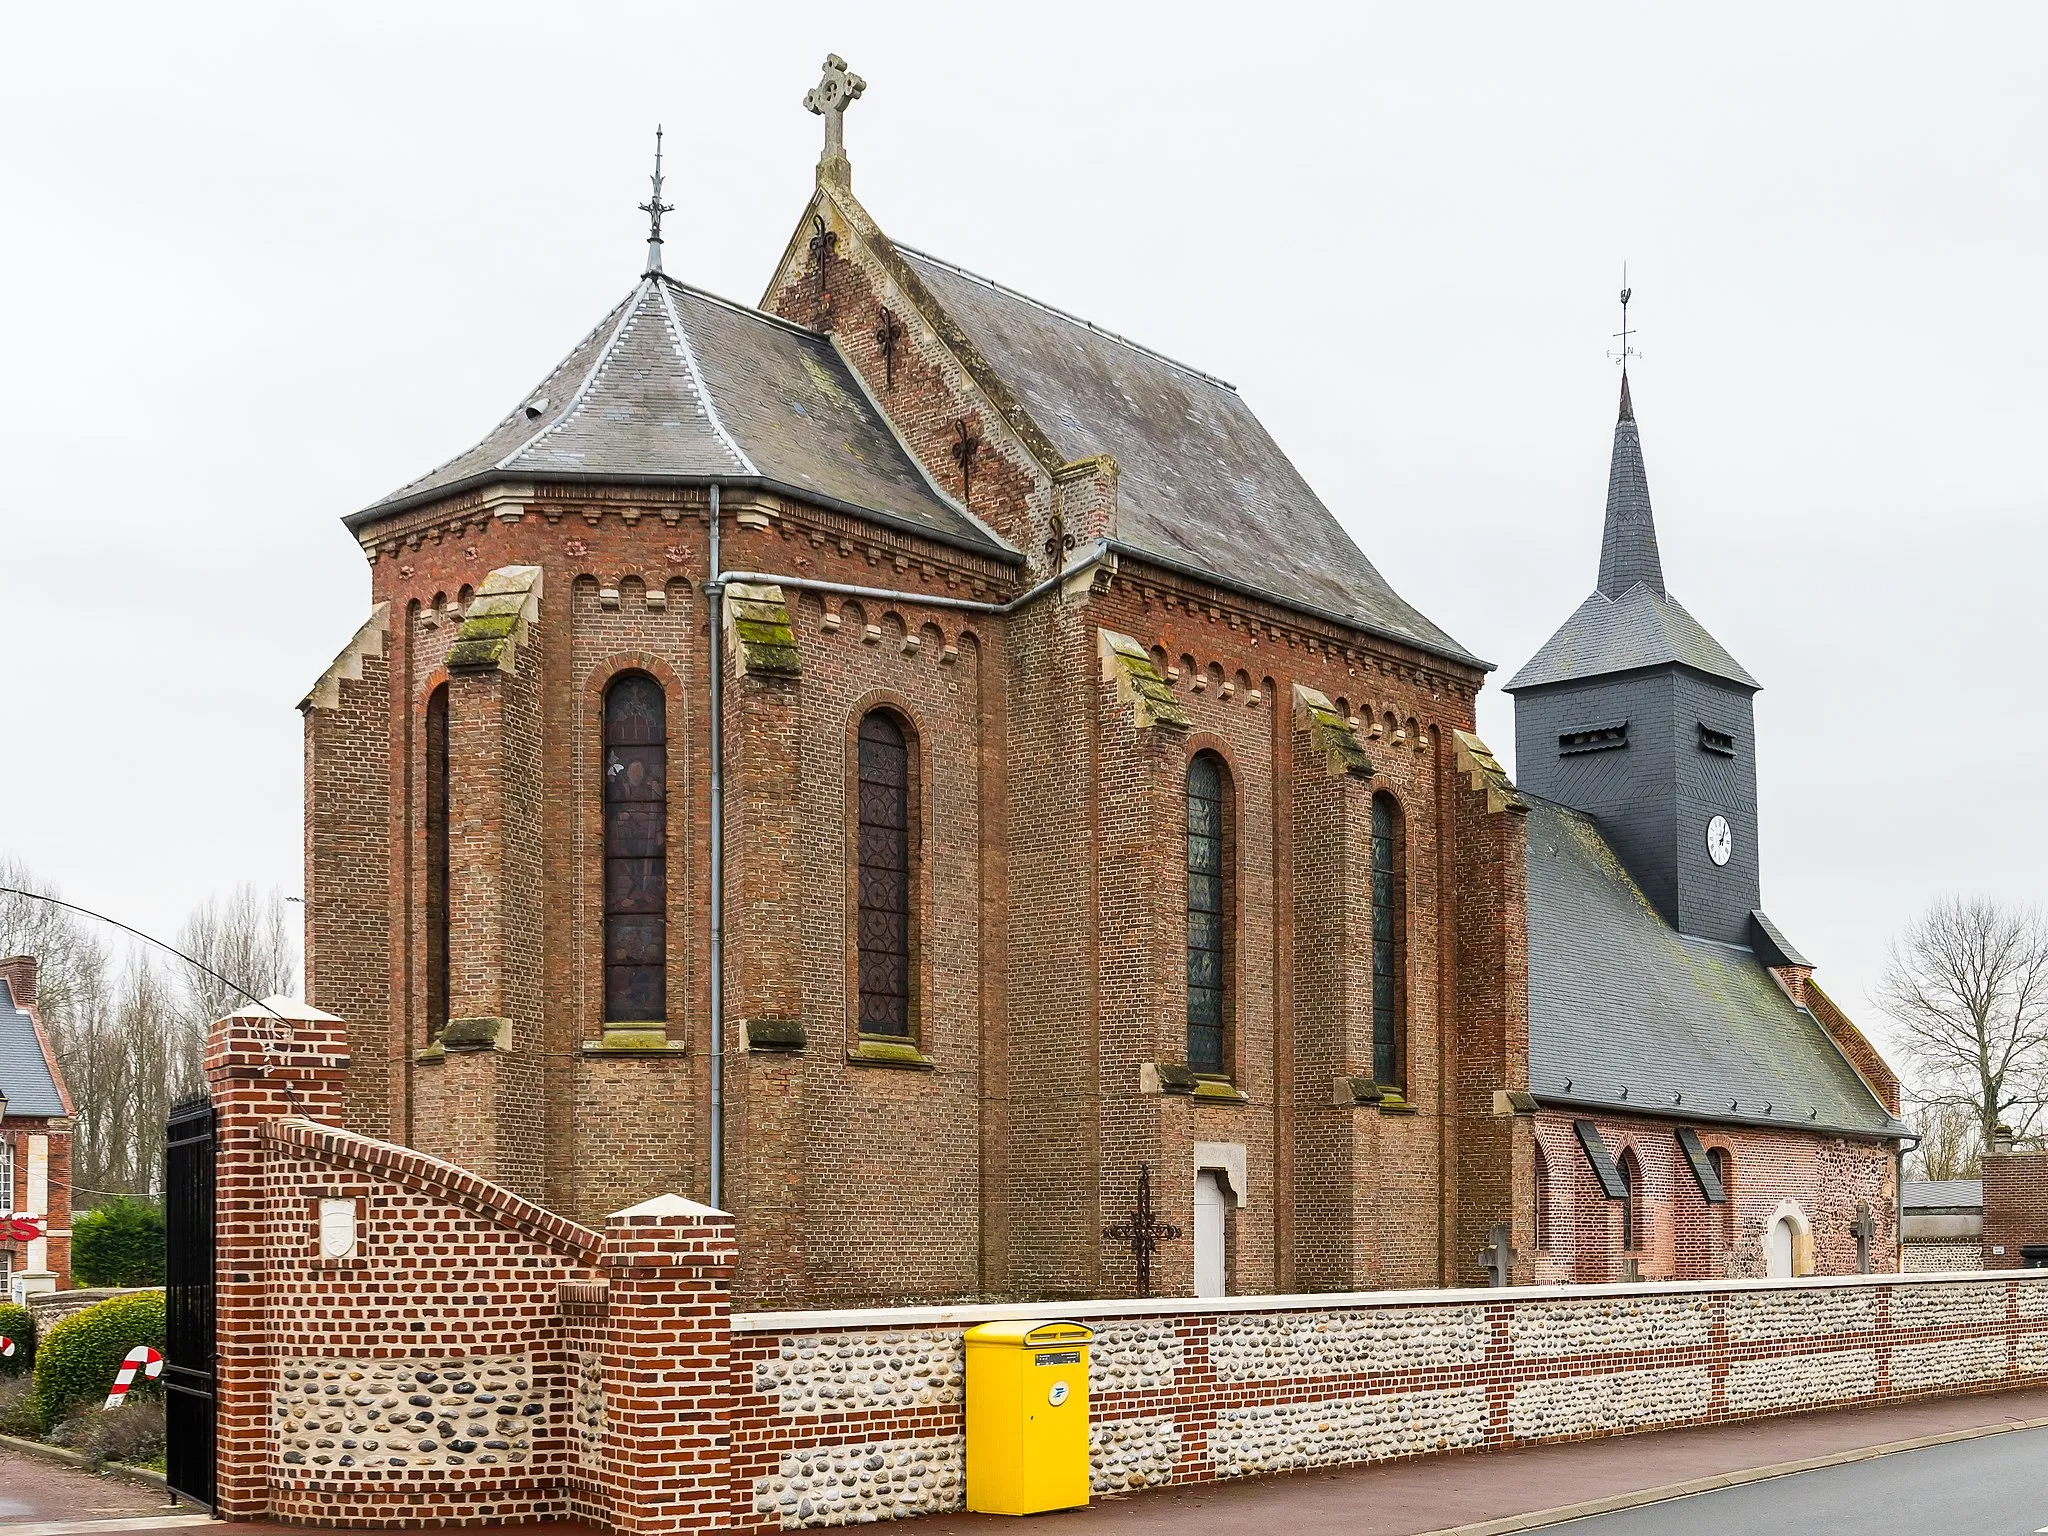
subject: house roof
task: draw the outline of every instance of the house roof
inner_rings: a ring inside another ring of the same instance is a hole
[[[1666,589],[1629,383],[1624,375],[1612,450],[1600,563],[1595,589],[1506,686],[1508,692],[1676,663],[1755,691],[1761,687]]]
[[[1015,554],[923,473],[826,335],[649,273],[478,444],[346,520],[352,528],[457,490],[494,481],[751,482],[851,510],[947,542],[1004,558]]]
[[[1901,1189],[1901,1206],[1909,1211],[1932,1211],[1981,1210],[1983,1202],[1983,1188],[1981,1179],[1936,1181],[1905,1181]]]
[[[896,249],[1062,454],[1072,460],[1107,452],[1118,464],[1116,538],[1132,551],[1232,586],[1245,587],[1471,666],[1487,666],[1397,594],[1317,496],[1230,384],[926,253],[898,245]]]
[[[26,1006],[33,999],[15,1001],[9,981],[0,977],[0,1092],[6,1096],[6,1111],[9,1116],[60,1117],[69,1114],[47,1046]]]
[[[1526,801],[1530,1091],[1541,1101],[1708,1122],[1759,1124],[1888,1138],[1905,1134],[1808,1011],[1795,1006],[1761,961],[1745,948],[1679,934],[1652,906],[1589,817],[1523,792]]]

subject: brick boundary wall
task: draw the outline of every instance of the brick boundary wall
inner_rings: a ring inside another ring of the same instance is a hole
[[[253,1014],[216,1023],[206,1059],[218,1124],[219,1504],[227,1519],[436,1527],[570,1516],[628,1532],[757,1531],[865,1522],[959,1509],[964,1499],[963,1329],[999,1318],[1078,1318],[1098,1330],[1090,1366],[1092,1479],[1099,1492],[1594,1436],[2048,1381],[2048,1274],[1913,1275],[1142,1301],[1135,1300],[734,1315],[729,1308],[735,1249],[731,1218],[669,1194],[609,1216],[600,1230],[576,1224],[446,1161],[339,1129],[346,1042],[339,1020],[300,1009],[288,1025]],[[354,1252],[322,1256],[320,1201],[354,1201]]]
[[[2048,1246],[2048,1152],[2007,1150],[1986,1151],[1982,1159],[1982,1262],[1986,1269],[2016,1269],[2024,1266],[2024,1249],[2029,1246]]]

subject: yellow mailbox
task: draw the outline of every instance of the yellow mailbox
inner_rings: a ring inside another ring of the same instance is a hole
[[[1002,1514],[1024,1514],[1087,1505],[1090,1493],[1088,1369],[1092,1329],[1072,1321],[1004,1322],[981,1325],[966,1331],[966,1494],[968,1510]]]

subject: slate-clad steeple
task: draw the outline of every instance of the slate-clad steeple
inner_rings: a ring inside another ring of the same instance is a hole
[[[1597,591],[1615,599],[1640,582],[1660,597],[1665,595],[1662,569],[1639,437],[1632,406],[1627,372],[1622,375],[1619,413],[1614,436]]]
[[[1614,438],[1597,587],[1506,687],[1516,698],[1517,780],[1528,792],[1593,816],[1603,836],[1665,919],[1682,933],[1739,945],[1749,942],[1750,914],[1760,906],[1752,697],[1759,685],[1666,590],[1629,382],[1624,374]]]

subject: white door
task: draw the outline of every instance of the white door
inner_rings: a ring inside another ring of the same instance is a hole
[[[1789,1218],[1779,1217],[1771,1223],[1766,1244],[1767,1276],[1774,1278],[1793,1278],[1793,1229]]]
[[[1226,1294],[1225,1235],[1226,1195],[1220,1174],[1212,1169],[1197,1172],[1195,1187],[1194,1239],[1195,1295],[1199,1297],[1219,1297]]]

